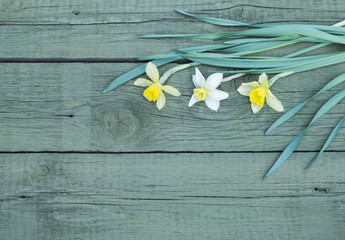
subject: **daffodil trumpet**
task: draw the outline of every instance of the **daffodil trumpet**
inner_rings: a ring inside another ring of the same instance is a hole
[[[192,95],[188,105],[189,107],[193,106],[196,102],[205,101],[206,106],[212,110],[217,111],[220,105],[220,101],[225,99],[229,97],[229,94],[216,88],[222,83],[223,79],[223,73],[215,73],[210,75],[206,81],[201,73],[198,68],[195,68],[195,75],[193,75],[192,80],[195,87],[193,90],[193,95]]]
[[[248,96],[251,103],[251,108],[254,114],[260,111],[264,105],[265,102],[273,109],[278,112],[280,112],[284,111],[284,109],[283,105],[273,94],[270,90],[269,88],[269,84],[267,75],[265,73],[261,74],[258,81],[257,82],[255,81],[247,83],[242,83],[240,87],[237,90],[241,95]],[[271,85],[272,85],[274,81],[272,81]]]
[[[150,61],[146,66],[146,74],[151,80],[146,79],[142,78],[138,78],[134,83],[134,85],[142,87],[147,87],[143,93],[143,95],[148,101],[152,101],[156,102],[156,106],[160,111],[164,107],[166,103],[166,99],[164,93],[165,92],[171,95],[176,96],[181,96],[180,92],[175,88],[169,85],[164,85],[165,81],[167,80],[169,76],[177,71],[184,69],[190,66],[190,64],[186,64],[178,66],[169,70],[160,78],[159,72],[156,66]]]

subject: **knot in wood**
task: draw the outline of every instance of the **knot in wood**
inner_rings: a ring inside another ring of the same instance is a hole
[[[49,167],[43,164],[38,164],[40,165],[35,166],[33,175],[37,177],[44,177],[48,175],[50,171]]]
[[[112,138],[116,139],[127,138],[135,134],[139,127],[139,122],[138,118],[134,115],[132,111],[128,109],[119,109],[117,110],[113,108],[104,108],[98,110],[95,117],[96,119],[96,123],[95,127],[99,134],[112,136]]]
[[[22,10],[23,8],[23,1],[21,0],[2,0],[0,6],[0,10],[4,12],[8,12]]]

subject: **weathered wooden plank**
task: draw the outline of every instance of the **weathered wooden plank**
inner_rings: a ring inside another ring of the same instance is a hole
[[[266,181],[262,181],[263,174],[276,158],[278,153],[243,154],[105,154],[2,154],[0,162],[0,234],[5,239],[178,239],[342,239],[345,233],[344,227],[345,213],[345,178],[341,167],[345,161],[344,153],[327,153],[308,171],[304,173],[303,168],[315,153],[298,153],[270,178]]]
[[[4,0],[0,7],[1,11],[0,18],[0,45],[1,59],[24,58],[135,58],[146,55],[168,52],[173,48],[177,48],[208,43],[209,41],[165,39],[157,40],[149,40],[137,39],[139,35],[158,33],[192,33],[225,31],[230,29],[217,27],[184,17],[174,12],[174,8],[178,7],[205,15],[227,18],[255,23],[260,22],[306,22],[326,24],[330,25],[343,20],[343,16],[344,2],[340,0],[335,0],[331,3],[312,0],[300,1],[301,0],[268,2],[262,0],[253,2],[248,0],[222,1],[215,2],[208,0],[186,3],[166,1],[140,2],[132,0],[128,1],[112,1],[106,0],[94,2],[90,0],[86,1],[79,0],[72,3],[66,0],[60,1],[38,1]],[[79,10],[81,14],[77,15],[71,12]]]
[[[177,8],[198,12],[216,17],[229,18],[236,20],[245,20],[249,22],[267,21],[284,22],[295,21],[305,22],[313,21],[333,23],[335,17],[342,17],[342,10],[344,7],[344,2],[340,0],[334,0],[331,2],[322,2],[315,0],[292,0],[288,2],[284,1],[249,0],[217,1],[208,0],[188,1],[171,1],[165,0],[145,2],[132,0],[122,1],[101,0],[96,2],[91,0],[76,0],[72,2],[68,0],[62,0],[58,2],[51,0],[44,1],[32,0],[3,0],[0,6],[1,13],[0,18],[1,23],[6,24],[111,24],[115,24],[127,22],[157,21],[166,20],[171,21],[176,20],[176,14],[172,11]]]
[[[157,110],[154,104],[148,102],[142,95],[143,89],[136,87],[130,82],[115,91],[105,95],[100,94],[101,90],[116,76],[138,65],[125,63],[107,64],[58,63],[30,64],[0,64],[1,87],[0,106],[0,151],[105,151],[109,152],[174,151],[281,151],[307,124],[321,105],[331,96],[344,87],[343,85],[331,90],[308,104],[304,110],[269,136],[264,136],[265,131],[281,114],[275,112],[267,106],[257,115],[251,113],[248,99],[235,92],[242,81],[255,81],[257,76],[249,76],[222,85],[222,89],[230,93],[230,98],[222,102],[218,113],[209,110],[203,103],[198,103],[190,109],[187,106],[193,87],[191,76],[195,69],[189,69],[172,76],[168,83],[180,89],[183,95],[178,98],[167,95],[167,106],[161,111]],[[272,90],[285,105],[288,110],[311,96],[332,78],[343,72],[343,64],[322,69],[290,76],[274,85]],[[328,114],[315,123],[298,149],[310,151],[319,150],[334,126],[343,117],[345,106],[343,101]],[[329,148],[331,150],[344,151],[345,133],[343,128]],[[200,67],[201,71],[207,73],[210,68]]]

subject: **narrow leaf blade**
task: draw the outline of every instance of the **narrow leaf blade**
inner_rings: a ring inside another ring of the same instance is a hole
[[[280,156],[265,176],[264,179],[267,179],[274,171],[278,169],[280,165],[284,163],[290,156],[296,148],[306,132],[309,128],[315,121],[321,117],[331,109],[345,97],[345,88],[336,94],[331,98],[320,108],[311,121],[307,127],[288,145]]]
[[[330,89],[339,84],[345,81],[345,73],[343,73],[332,80],[321,89],[314,95],[313,96],[302,103],[299,104],[284,114],[269,127],[265,134],[266,135],[282,124],[288,120],[294,115],[301,109],[310,101],[319,95]]]
[[[266,174],[264,178],[264,180],[266,179],[283,164],[290,156],[296,148],[304,135],[308,128],[305,128],[294,140],[290,142],[290,143],[284,150],[277,160],[271,168]]]
[[[205,17],[192,14],[188,13],[176,8],[175,11],[176,11],[184,15],[195,18],[195,19],[208,23],[216,25],[225,26],[248,26],[251,25],[246,23],[224,19],[209,17]]]
[[[114,80],[101,92],[104,94],[116,88],[130,80],[144,73],[145,73],[146,64],[144,64],[130,71],[125,73]],[[152,61],[157,67],[168,63],[171,62],[178,60],[181,57],[176,56],[174,57],[160,59]]]
[[[343,117],[332,131],[325,143],[321,150],[320,151],[308,164],[305,168],[306,169],[308,169],[316,160],[327,148],[331,143],[337,134],[338,132],[341,128],[345,121],[345,117]]]

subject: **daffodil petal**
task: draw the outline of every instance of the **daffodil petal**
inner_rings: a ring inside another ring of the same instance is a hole
[[[273,109],[278,112],[280,112],[284,111],[284,108],[282,103],[273,95],[271,91],[268,91],[267,95],[266,96],[267,104]]]
[[[220,101],[213,99],[209,97],[206,97],[205,100],[205,102],[208,108],[210,108],[212,110],[217,111],[220,105]]]
[[[159,81],[159,72],[155,64],[154,64],[150,62],[146,65],[146,73],[149,78],[154,82],[155,82],[155,83]]]
[[[196,102],[198,102],[202,100],[198,100],[196,96],[193,94],[191,97],[191,98],[188,105],[189,107],[193,106]]]
[[[192,79],[193,83],[196,88],[200,88],[199,87],[196,81],[196,76],[194,75],[192,75]]]
[[[253,82],[243,83],[242,82],[241,86],[248,86],[253,88],[257,88],[261,86],[257,81],[251,81]]]
[[[201,88],[204,87],[205,83],[205,79],[197,67],[195,69],[196,73],[195,71],[195,78],[193,82],[195,81],[195,83],[194,83],[197,88]]]
[[[177,89],[169,85],[163,85],[162,88],[162,90],[171,95],[176,96],[180,96],[181,94]]]
[[[254,88],[262,87],[261,86],[258,82],[254,81],[252,82],[246,83],[242,83],[241,86],[246,86]]]
[[[215,89],[220,85],[223,80],[223,73],[213,73],[215,74],[211,74],[207,79],[206,82],[205,87],[207,90],[211,90]]]
[[[263,108],[264,104],[263,104],[260,106],[259,106],[255,103],[251,103],[251,108],[254,114],[258,112]]]
[[[259,80],[258,81],[261,85],[262,86],[266,88],[268,88],[268,78],[266,74],[264,73],[263,73],[259,76]]]
[[[164,91],[160,91],[160,92],[157,99],[156,106],[160,111],[165,105],[166,101],[166,100],[165,96],[163,92]]]
[[[219,100],[217,101],[223,100],[229,97],[229,94],[226,92],[220,90],[214,89],[212,90],[207,91],[207,96],[215,100]]]
[[[242,84],[237,90],[240,94],[245,96],[249,96],[250,92],[257,87],[253,87],[249,85]]]
[[[245,96],[249,96],[250,93],[253,89],[258,88],[261,86],[258,82],[254,81],[252,82],[246,83],[242,83],[241,85],[237,90],[240,94]]]
[[[152,81],[142,78],[138,78],[134,83],[135,86],[146,87],[150,86],[154,83]]]

